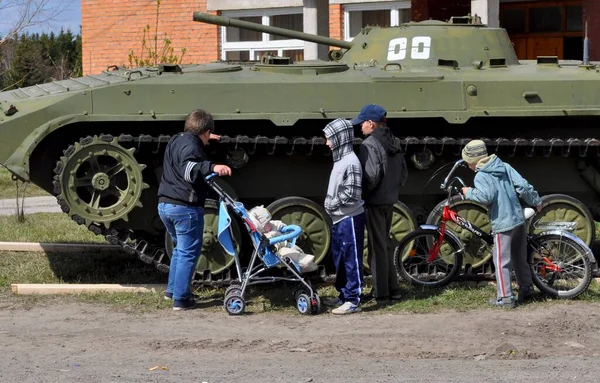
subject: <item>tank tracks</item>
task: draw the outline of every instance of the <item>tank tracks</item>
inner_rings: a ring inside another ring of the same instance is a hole
[[[110,244],[119,246],[126,252],[137,257],[145,263],[154,266],[161,272],[169,273],[169,259],[164,244],[143,236],[137,236],[126,228],[107,228],[92,222],[87,228],[96,235],[102,235]],[[576,138],[562,139],[558,138],[548,139],[515,139],[499,138],[495,139],[479,138],[486,142],[489,147],[497,151],[503,147],[513,151],[507,155],[514,156],[518,148],[526,148],[526,156],[533,156],[536,148],[542,148],[543,156],[550,157],[554,150],[559,150],[561,155],[566,157],[570,155],[572,150],[576,150],[580,157],[585,157],[591,148],[595,148],[600,158],[600,140],[595,138],[580,139]],[[323,137],[306,138],[302,137],[289,138],[280,136],[275,137],[238,135],[233,137],[222,135],[218,144],[243,145],[249,148],[248,154],[252,155],[259,149],[264,147],[268,154],[273,154],[278,147],[284,147],[287,155],[292,155],[297,146],[307,148],[309,156],[316,146],[323,146],[327,143]],[[406,137],[401,139],[403,147],[417,146],[423,151],[426,147],[436,155],[441,155],[447,147],[452,148],[458,157],[462,149],[472,138],[463,138],[459,139],[448,137],[441,138],[429,137],[420,138],[414,137]],[[154,153],[158,153],[162,145],[166,145],[172,136],[166,135],[153,136],[149,135],[134,136],[123,134],[116,137],[118,143],[128,147],[135,147],[139,150],[149,149]],[[228,286],[232,281],[231,268],[217,275],[211,274],[210,270],[196,271],[193,280],[193,286]],[[55,169],[54,186],[54,193],[63,212],[69,213],[70,208],[66,201],[60,198],[61,188],[58,178],[61,164],[59,160]],[[335,281],[335,275],[327,275],[324,268],[321,264],[315,279],[329,284]],[[493,275],[490,270],[478,275],[464,275],[470,279],[486,279]],[[86,220],[76,214],[71,217],[78,225],[86,225]],[[115,137],[111,135],[99,135],[100,141],[111,142]],[[75,151],[75,147],[71,144],[63,153],[67,157]],[[354,138],[354,145],[359,145],[364,141],[360,138]],[[90,140],[89,136],[80,140]]]

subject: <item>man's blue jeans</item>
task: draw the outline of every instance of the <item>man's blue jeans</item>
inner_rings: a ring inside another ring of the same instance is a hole
[[[158,206],[159,215],[173,241],[174,246],[171,258],[167,288],[166,292],[173,294],[173,299],[181,301],[189,299],[193,297],[190,287],[191,280],[199,257],[201,253],[204,227],[204,209],[201,207],[187,206],[160,202]]]

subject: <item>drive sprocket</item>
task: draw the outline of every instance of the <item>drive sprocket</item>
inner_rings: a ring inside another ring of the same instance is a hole
[[[57,164],[55,183],[59,190],[58,198],[63,208],[71,217],[78,216],[80,220],[84,220],[87,227],[94,223],[102,225],[108,229],[112,222],[119,220],[128,221],[128,215],[135,207],[142,207],[140,197],[144,189],[149,187],[143,180],[142,172],[146,165],[139,164],[134,156],[135,148],[125,148],[119,144],[117,138],[109,135],[102,135],[83,138],[78,142],[68,148]]]

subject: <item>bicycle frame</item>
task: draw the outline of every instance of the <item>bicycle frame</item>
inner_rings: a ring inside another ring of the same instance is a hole
[[[443,209],[441,222],[439,226],[440,236],[436,245],[432,250],[428,261],[431,262],[436,258],[446,233],[446,222],[451,221],[479,237],[489,245],[493,245],[493,237],[491,233],[485,232],[462,217],[456,212],[450,209],[450,208],[447,204]],[[546,263],[544,267],[547,270],[556,272],[560,272],[561,268],[543,255],[542,260]],[[540,247],[539,243],[529,234],[527,236],[527,245],[536,249]]]
[[[453,222],[462,228],[470,232],[483,240],[490,246],[494,243],[492,234],[484,231],[461,216],[450,208],[449,203],[453,191],[461,192],[451,184],[456,180],[463,186],[467,185],[458,177],[451,178],[455,170],[460,166],[464,164],[464,160],[459,160],[455,164],[441,185],[441,188],[447,190],[448,196],[442,212],[441,222],[437,227],[440,233],[438,240],[434,247],[430,250],[429,263],[433,262],[438,255],[440,249],[446,234],[446,225],[448,221]],[[590,249],[580,238],[567,231],[576,228],[576,224],[557,222],[556,225],[548,224],[544,224],[547,231],[541,234],[555,234],[567,237],[581,245],[586,249]],[[561,268],[546,257],[541,258],[546,263],[545,268],[552,271],[560,272]],[[540,245],[533,235],[527,234],[527,245],[535,249],[539,249]],[[596,263],[595,258],[590,250],[587,255],[591,262]],[[459,241],[460,245],[464,249],[463,241]]]

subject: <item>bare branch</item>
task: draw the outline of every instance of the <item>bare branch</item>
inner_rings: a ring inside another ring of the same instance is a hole
[[[0,14],[9,16],[0,20],[0,30],[7,30],[6,35],[0,36],[0,45],[4,44],[8,39],[16,38],[21,32],[30,27],[48,25],[53,25],[59,15],[69,8],[70,4],[78,0],[0,0]]]

